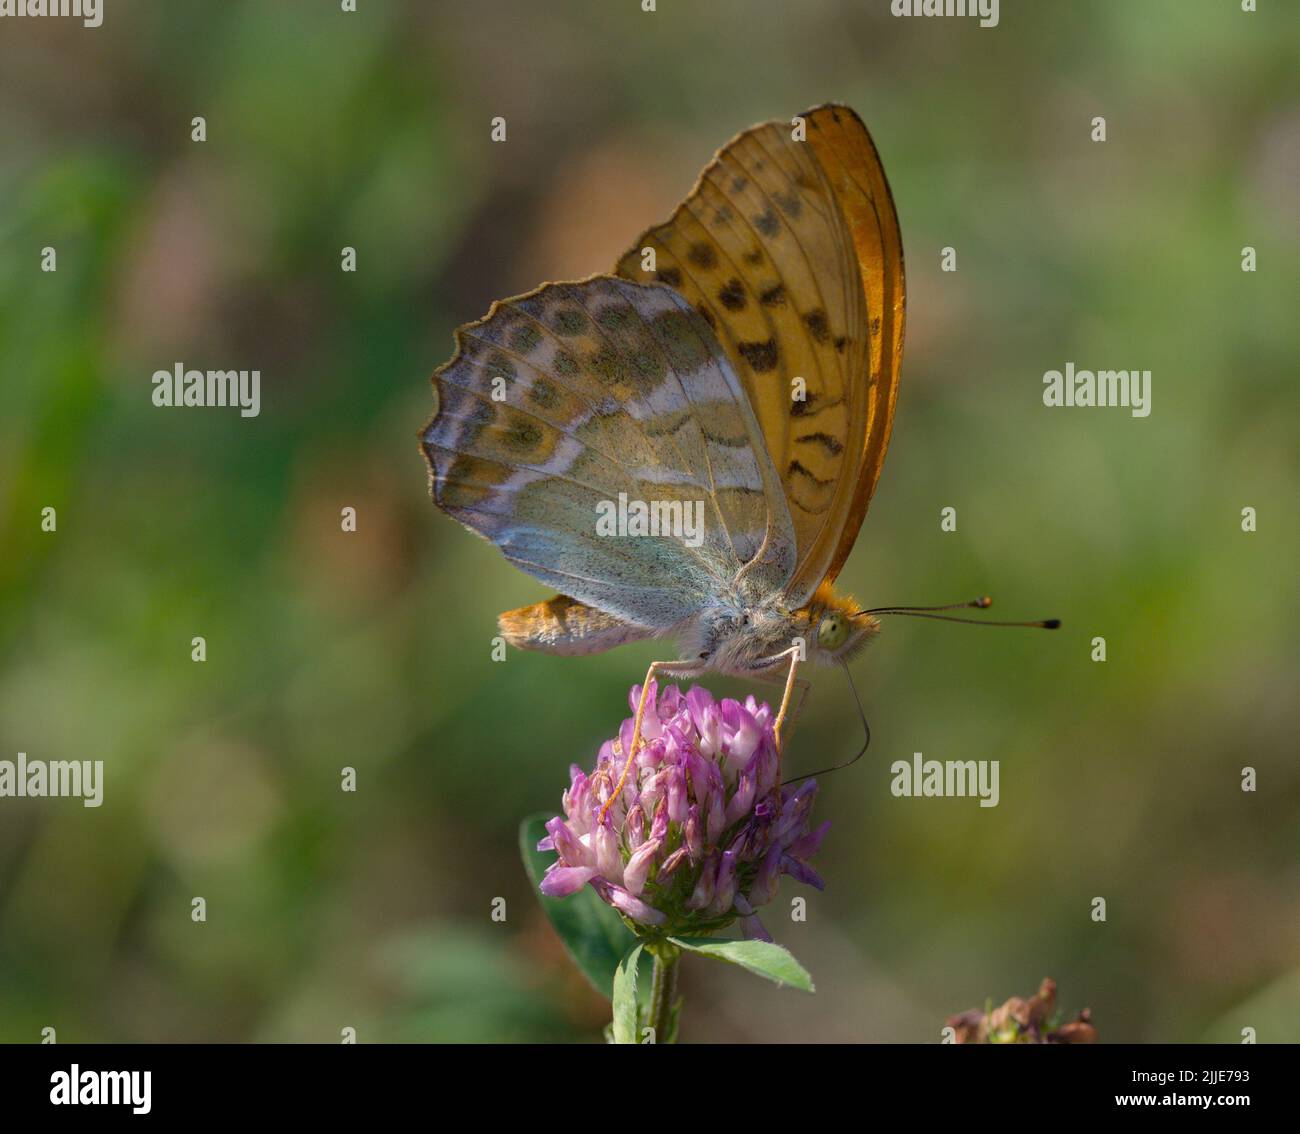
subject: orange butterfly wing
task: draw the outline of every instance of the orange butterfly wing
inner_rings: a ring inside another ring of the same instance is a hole
[[[876,148],[855,111],[830,103],[802,114],[806,138],[796,141],[792,123],[770,122],[743,132],[721,149],[669,221],[649,229],[619,261],[618,274],[640,282],[657,280],[677,289],[699,310],[734,363],[781,479],[797,537],[797,567],[787,591],[793,607],[805,604],[819,585],[834,579],[852,549],[884,463],[897,396],[904,326],[905,292],[901,238],[895,208]],[[643,249],[655,250],[655,271],[643,271]]]

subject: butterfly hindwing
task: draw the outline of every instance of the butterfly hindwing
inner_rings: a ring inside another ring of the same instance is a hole
[[[821,582],[833,579],[851,549],[879,475],[892,422],[903,328],[902,254],[896,215],[877,153],[863,124],[852,110],[832,104],[802,114],[805,138],[797,141],[791,122],[772,122],[746,130],[720,151],[670,220],[647,231],[618,264],[618,273],[632,280],[658,280],[679,291],[709,323],[737,370],[780,476],[794,527],[798,564],[787,590],[792,605],[802,605]],[[644,249],[655,250],[655,271],[643,270]]]
[[[741,566],[762,551],[752,573],[777,590],[786,585],[795,567],[795,537],[777,476],[736,373],[700,315],[671,289],[599,276],[579,283],[551,284],[494,306],[486,318],[457,331],[458,352],[434,377],[439,407],[421,434],[435,500],[450,514],[491,541],[517,566],[572,598],[634,626],[661,631],[691,617],[730,586]],[[596,521],[620,500],[699,508],[699,538],[608,535]]]

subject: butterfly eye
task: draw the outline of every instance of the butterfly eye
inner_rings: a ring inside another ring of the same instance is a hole
[[[844,619],[838,615],[829,615],[821,621],[818,631],[818,644],[824,649],[833,651],[843,645],[847,637],[848,628]]]

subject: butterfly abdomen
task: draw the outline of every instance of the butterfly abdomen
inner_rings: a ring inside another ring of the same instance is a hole
[[[626,623],[619,619],[566,596],[558,595],[548,600],[500,614],[497,622],[507,643],[517,648],[540,651],[561,656],[578,656],[607,651],[625,643],[653,637],[652,631]]]

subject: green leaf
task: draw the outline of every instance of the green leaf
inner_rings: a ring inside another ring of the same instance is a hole
[[[707,938],[674,938],[669,939],[685,950],[738,965],[779,985],[787,985],[808,992],[814,992],[814,987],[811,976],[785,948],[770,942],[755,940],[718,940]]]
[[[544,911],[576,965],[596,990],[607,999],[611,998],[615,975],[621,962],[637,940],[616,912],[602,901],[589,886],[566,898],[549,898],[536,891],[543,875],[554,858],[553,853],[536,851],[537,843],[547,835],[544,825],[550,814],[537,814],[523,821],[520,828],[520,849],[524,866]],[[649,996],[650,979],[639,980],[643,999]],[[641,974],[646,977],[651,963],[648,955],[642,954],[639,963],[646,971]]]
[[[613,1042],[617,1044],[636,1044],[638,1040],[638,1000],[637,996],[638,976],[637,969],[643,949],[639,942],[631,949],[618,966],[613,979]]]

